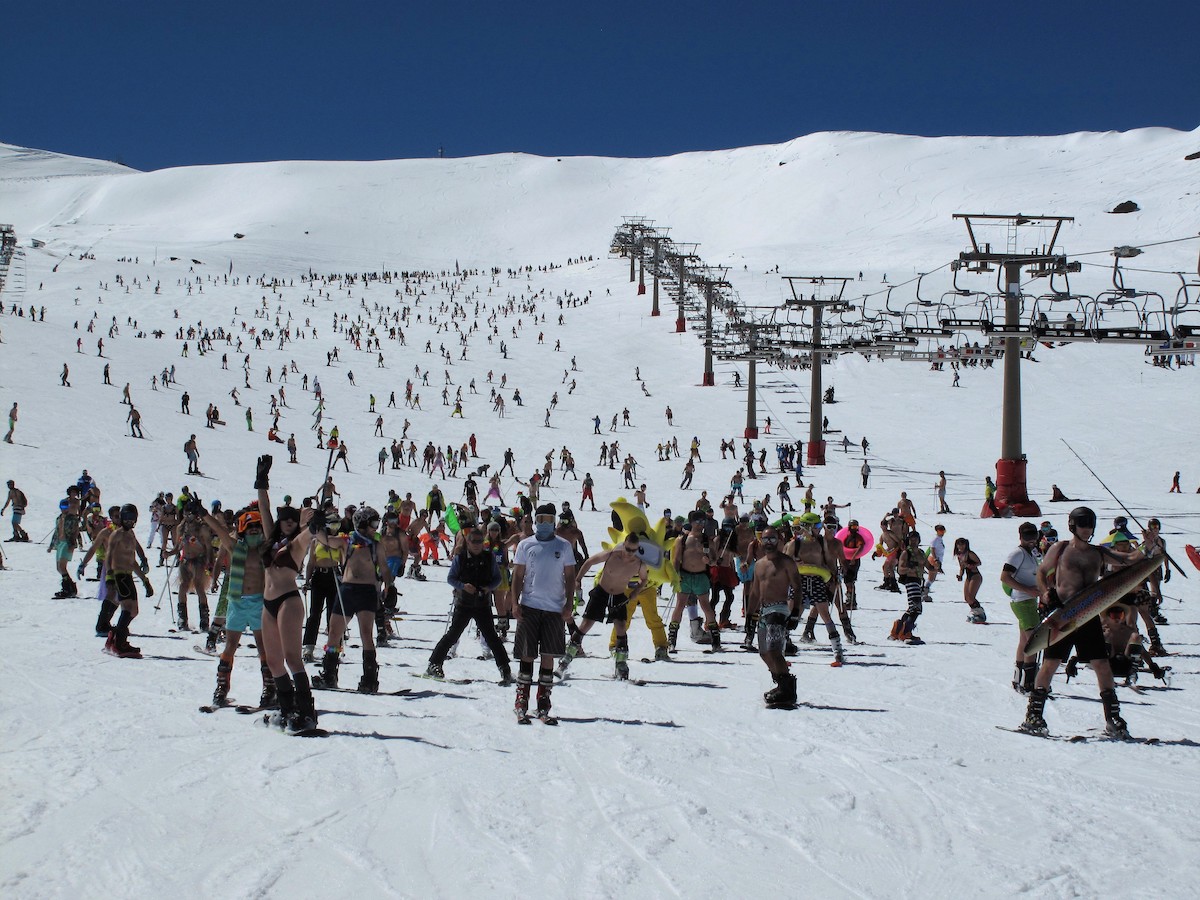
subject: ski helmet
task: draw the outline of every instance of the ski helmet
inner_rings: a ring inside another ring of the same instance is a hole
[[[353,518],[353,524],[355,531],[364,534],[371,529],[371,522],[380,522],[380,515],[374,508],[364,505],[355,511]]]
[[[909,532],[906,538],[906,541],[911,543],[915,541],[919,546],[921,539],[921,535],[918,531],[914,530]]]
[[[131,528],[138,522],[138,510],[137,506],[131,503],[126,503],[120,509],[120,520],[122,527]]]
[[[799,524],[806,526],[819,526],[821,523],[821,516],[814,512],[807,512],[799,517]]]
[[[1083,527],[1091,529],[1094,532],[1097,522],[1097,517],[1095,512],[1091,508],[1084,506],[1075,508],[1071,511],[1068,517],[1068,528],[1071,534],[1075,536],[1077,527]]]

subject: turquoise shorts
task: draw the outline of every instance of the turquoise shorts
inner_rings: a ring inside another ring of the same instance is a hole
[[[1021,630],[1031,630],[1036,628],[1041,620],[1038,613],[1037,601],[1032,599],[1010,600],[1010,607],[1017,619],[1018,625]]]
[[[252,595],[242,595],[239,599],[229,599],[226,621],[226,630],[241,633],[248,629],[252,631],[262,631],[263,594]]]
[[[74,550],[74,545],[67,541],[56,541],[55,546],[55,559],[59,561],[71,560]]]
[[[680,580],[680,594],[692,594],[698,597],[707,597],[711,589],[711,584],[708,574],[703,572],[698,573],[682,572]]]

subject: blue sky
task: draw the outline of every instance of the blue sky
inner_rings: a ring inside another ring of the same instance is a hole
[[[784,141],[817,130],[856,130],[924,134],[1043,134],[1156,126],[1191,130],[1200,125],[1200,68],[1194,59],[1200,4],[1152,2],[865,3],[861,2],[622,3],[330,2],[81,2],[8,4],[0,17],[0,58],[6,84],[0,112],[0,141],[123,162],[139,169],[269,159],[365,159],[478,154],[518,150],[543,155],[650,156]]]

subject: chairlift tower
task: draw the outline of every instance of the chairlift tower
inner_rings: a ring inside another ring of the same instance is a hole
[[[825,444],[823,428],[822,357],[821,334],[822,314],[825,309],[832,311],[846,311],[851,308],[843,299],[846,284],[853,280],[849,277],[833,276],[782,276],[788,283],[792,293],[792,300],[784,302],[789,308],[812,308],[812,345],[810,349],[811,376],[810,397],[810,423],[807,457],[807,465],[825,465]],[[803,292],[797,293],[797,285],[814,287],[812,298],[805,298]],[[836,288],[836,297],[831,293],[826,297],[821,297],[827,290]]]
[[[653,248],[651,265],[652,285],[652,304],[651,317],[657,317],[661,314],[659,302],[660,290],[659,284],[660,272],[663,256],[663,242],[669,240],[665,230],[659,230],[656,234],[648,235],[645,240],[651,244]]]
[[[1027,459],[1022,449],[1020,355],[1021,321],[1021,276],[1023,268],[1030,267],[1043,272],[1056,267],[1067,267],[1066,255],[1054,250],[1063,223],[1074,221],[1073,217],[982,214],[954,214],[952,218],[964,221],[972,248],[959,254],[959,262],[972,272],[990,272],[994,266],[1002,268],[1005,300],[1004,354],[1001,455],[996,464],[996,485],[995,506],[1011,510],[1017,516],[1036,516],[1041,514],[1039,505],[1028,497],[1027,478]],[[985,225],[1002,225],[1007,229],[1004,251],[994,250],[990,243],[979,244],[974,229],[981,223]],[[1039,247],[1020,251],[1017,230],[1025,226],[1053,229],[1048,241]],[[994,516],[991,507],[985,503],[981,511],[981,519]]]
[[[757,421],[757,363],[774,358],[779,354],[763,344],[763,336],[769,333],[778,334],[779,325],[770,321],[744,321],[730,322],[727,326],[727,332],[743,337],[746,347],[743,352],[722,354],[722,358],[748,362],[745,439],[756,439],[760,436]]]
[[[702,381],[703,386],[715,386],[715,374],[713,364],[713,310],[714,296],[719,289],[731,287],[725,277],[729,267],[709,266],[696,274],[695,279],[702,289],[705,301],[704,348],[704,369]]]
[[[673,254],[677,270],[676,276],[678,292],[678,307],[675,333],[684,333],[686,329],[685,303],[687,286],[690,275],[687,269],[688,261],[699,261],[700,257],[695,254],[695,249],[699,244],[693,244],[681,245],[681,252]]]

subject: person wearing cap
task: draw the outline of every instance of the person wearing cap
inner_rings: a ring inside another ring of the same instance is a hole
[[[539,718],[550,720],[554,660],[565,653],[565,622],[572,613],[567,601],[575,583],[575,565],[571,545],[555,533],[556,507],[552,504],[544,504],[536,508],[534,519],[534,535],[521,540],[515,549],[512,588],[517,625],[513,654],[520,660],[514,710],[520,723],[527,723],[534,662],[539,661],[537,708]]]
[[[1070,539],[1056,543],[1046,555],[1038,569],[1037,588],[1047,613],[1061,606],[1064,598],[1072,598],[1104,575],[1106,563],[1119,568],[1144,558],[1141,551],[1120,552],[1091,544],[1097,521],[1095,511],[1082,506],[1072,510],[1068,517]],[[1108,734],[1117,737],[1128,736],[1128,728],[1121,715],[1102,625],[1098,617],[1085,622],[1075,631],[1046,648],[1027,706],[1025,718],[1019,729],[1044,736],[1049,732],[1043,714],[1053,676],[1074,649],[1080,660],[1088,663],[1096,675]]]
[[[927,554],[936,567],[928,571],[923,591],[925,600],[929,600],[932,586],[937,576],[944,571],[945,544],[944,537],[946,530],[944,525],[939,523],[934,526],[935,536],[932,540]]]
[[[203,520],[221,542],[222,551],[228,554],[229,562],[213,623],[216,629],[223,623],[226,643],[219,657],[212,707],[227,706],[235,656],[244,630],[251,630],[259,657],[262,688],[259,706],[268,709],[275,704],[275,683],[266,659],[266,651],[262,633],[262,601],[265,578],[265,567],[260,551],[264,541],[262,519],[256,501],[234,514],[232,524],[227,523],[226,517],[208,513]]]
[[[924,644],[923,640],[914,634],[915,624],[923,609],[923,598],[924,574],[935,567],[920,546],[921,536],[918,531],[912,530],[905,535],[904,542],[897,556],[896,566],[898,583],[903,585],[907,596],[907,609],[893,624],[889,639],[903,641],[911,645]],[[982,613],[982,609],[977,603],[972,608]]]
[[[940,470],[938,474],[938,479],[935,485],[935,489],[939,504],[939,514],[948,514],[952,512],[946,503],[946,499],[947,480],[944,470]]]
[[[10,479],[7,482],[7,492],[6,501],[0,511],[0,516],[12,505],[11,523],[13,531],[12,542],[29,542],[29,535],[20,524],[26,512],[28,502],[25,493],[16,486],[14,480]]]
[[[68,570],[68,565],[76,548],[82,549],[81,491],[77,485],[69,485],[66,491],[66,499],[60,502],[60,512],[56,520],[52,540],[47,552],[53,552],[57,571],[61,575],[62,585],[61,590],[55,594],[55,599],[72,598],[78,596],[78,589]]]
[[[999,579],[1010,599],[1010,606],[1017,620],[1019,633],[1012,684],[1015,691],[1027,694],[1033,690],[1037,671],[1037,654],[1025,654],[1023,650],[1029,638],[1040,622],[1037,606],[1038,591],[1037,582],[1037,572],[1043,558],[1037,548],[1039,529],[1031,522],[1022,522],[1018,529],[1019,544],[1008,556],[1002,567]]]

